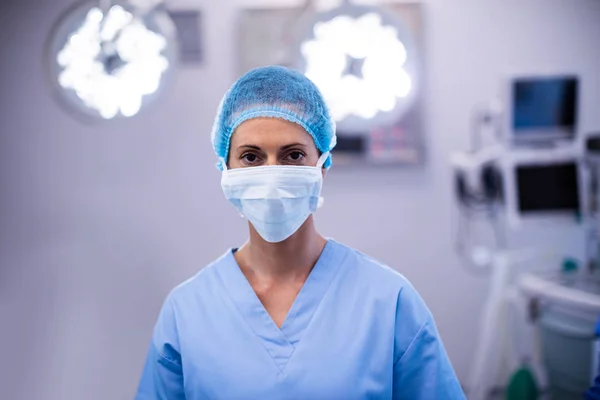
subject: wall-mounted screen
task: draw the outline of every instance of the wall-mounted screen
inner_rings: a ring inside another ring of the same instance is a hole
[[[511,82],[511,116],[510,126],[513,138],[516,142],[539,141],[552,141],[558,139],[574,139],[577,125],[578,93],[578,78],[573,76],[558,76],[552,77],[517,78]]]
[[[516,166],[515,173],[518,209],[520,213],[542,213],[569,212],[578,213],[580,209],[578,170],[576,162],[566,162],[557,164],[521,165]]]

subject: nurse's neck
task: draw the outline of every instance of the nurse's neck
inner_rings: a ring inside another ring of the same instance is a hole
[[[312,214],[299,229],[290,238],[278,243],[270,243],[265,241],[250,224],[250,240],[235,254],[238,263],[245,273],[249,273],[262,280],[291,281],[306,280],[328,241],[316,231]]]

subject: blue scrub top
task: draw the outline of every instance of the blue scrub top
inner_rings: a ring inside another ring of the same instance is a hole
[[[372,259],[330,239],[291,308],[281,328],[274,323],[238,266],[231,250],[172,291],[166,299],[156,325],[135,400],[266,399],[379,399],[436,400],[465,398],[439,336],[432,315],[417,292],[402,275]]]

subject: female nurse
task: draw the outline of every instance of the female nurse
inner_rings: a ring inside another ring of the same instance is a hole
[[[218,110],[212,133],[212,141],[222,173],[221,185],[226,198],[249,223],[249,239],[242,247],[231,249],[168,295],[158,318],[137,393],[136,400],[265,399],[389,399],[426,400],[465,399],[439,335],[433,317],[417,292],[403,276],[368,256],[322,235],[316,230],[312,215],[320,205],[320,193],[325,172],[331,165],[330,152],[335,145],[335,127],[321,94],[314,84],[302,74],[283,67],[271,66],[252,70],[238,80],[225,95]]]

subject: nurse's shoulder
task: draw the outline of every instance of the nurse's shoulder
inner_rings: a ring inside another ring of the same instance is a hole
[[[347,255],[345,260],[347,275],[346,279],[351,279],[358,287],[360,292],[374,297],[379,301],[394,307],[398,328],[404,330],[407,336],[415,335],[423,325],[433,320],[430,311],[417,291],[407,278],[395,269],[357,250],[344,246],[347,250]]]
[[[209,295],[216,290],[216,283],[221,281],[217,270],[222,268],[224,264],[231,263],[234,259],[232,255],[232,251],[228,250],[227,252],[203,268],[190,278],[178,285],[169,293],[168,298],[173,302],[174,306],[180,306],[189,305],[189,301],[197,301]]]
[[[173,288],[165,299],[154,330],[154,341],[159,350],[166,345],[175,349],[179,349],[179,331],[186,328],[190,324],[201,324],[203,319],[199,318],[212,308],[214,303],[223,293],[219,293],[221,283],[218,269],[233,258],[231,250],[202,269],[192,277]]]
[[[355,250],[348,248],[344,263],[346,267],[348,281],[358,286],[359,290],[354,292],[356,296],[366,296],[360,300],[370,302],[376,319],[393,320],[393,399],[453,399],[466,399],[444,347],[431,312],[417,291],[403,275],[383,264]]]
[[[348,265],[355,269],[361,276],[363,278],[378,284],[390,285],[400,290],[404,285],[410,285],[409,281],[400,273],[387,265],[353,248],[338,243],[339,246],[345,247],[348,254],[346,261]]]
[[[357,250],[342,244],[336,243],[340,247],[344,248],[347,255],[344,262],[350,274],[355,274],[357,279],[359,279],[367,285],[376,287],[380,290],[386,291],[390,291],[397,294],[402,291],[412,292],[416,292],[415,289],[406,277],[398,271],[376,259]]]

